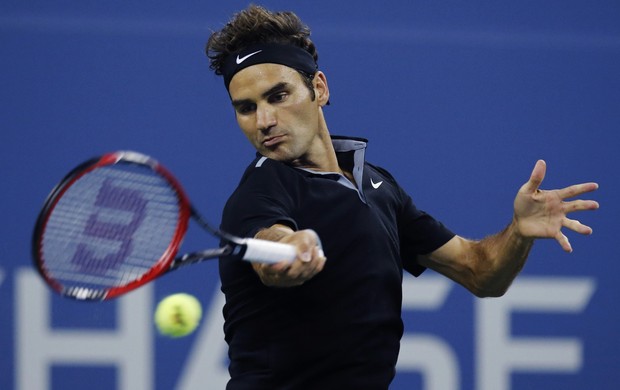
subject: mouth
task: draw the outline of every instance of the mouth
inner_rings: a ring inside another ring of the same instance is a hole
[[[279,135],[275,136],[271,136],[266,138],[262,141],[263,146],[268,147],[272,147],[282,142],[284,138],[284,135]]]

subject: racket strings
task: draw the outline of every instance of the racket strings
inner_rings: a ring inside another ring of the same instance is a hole
[[[104,289],[121,286],[141,278],[155,266],[168,251],[178,229],[180,208],[178,196],[167,180],[147,166],[135,164],[116,164],[97,168],[83,175],[66,189],[51,211],[46,223],[41,246],[43,265],[48,276],[64,286],[78,286],[90,289]]]

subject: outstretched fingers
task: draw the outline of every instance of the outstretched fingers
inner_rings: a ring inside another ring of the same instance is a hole
[[[594,191],[598,189],[598,184],[593,182],[583,183],[574,185],[558,190],[559,196],[563,199],[573,198],[582,194]],[[599,203],[593,202],[597,205]]]
[[[597,201],[579,199],[567,200],[598,189],[598,184],[593,182],[572,185],[562,189],[542,191],[540,188],[546,174],[546,164],[544,160],[538,160],[532,170],[530,178],[520,189],[514,204],[515,219],[519,224],[519,230],[525,237],[546,238],[554,238],[566,252],[572,252],[572,247],[566,235],[562,232],[563,228],[569,229],[583,235],[588,235],[592,233],[592,229],[578,221],[567,217],[572,212],[598,209],[599,205]]]
[[[571,245],[567,237],[560,231],[559,230],[557,234],[555,237],[556,240],[560,245],[565,252],[571,253],[573,250]]]
[[[588,226],[583,224],[579,221],[574,219],[564,218],[562,225],[567,228],[576,232],[580,234],[587,235],[593,234],[592,233],[592,228]]]
[[[563,203],[563,209],[565,213],[569,213],[578,211],[591,210],[595,210],[599,208],[599,203],[595,201],[591,200],[576,200]]]

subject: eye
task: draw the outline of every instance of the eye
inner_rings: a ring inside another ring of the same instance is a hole
[[[288,93],[286,92],[277,92],[279,93],[275,93],[269,96],[269,102],[272,103],[277,103],[282,102],[286,100],[288,96]]]
[[[235,106],[235,109],[238,114],[242,115],[246,115],[250,114],[256,110],[256,104],[250,103],[245,103],[247,104],[242,104]]]

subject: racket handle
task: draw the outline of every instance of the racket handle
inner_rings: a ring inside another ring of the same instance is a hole
[[[272,264],[284,261],[293,262],[297,256],[297,250],[293,245],[265,240],[248,238],[243,241],[246,246],[246,250],[243,256],[243,260]]]

